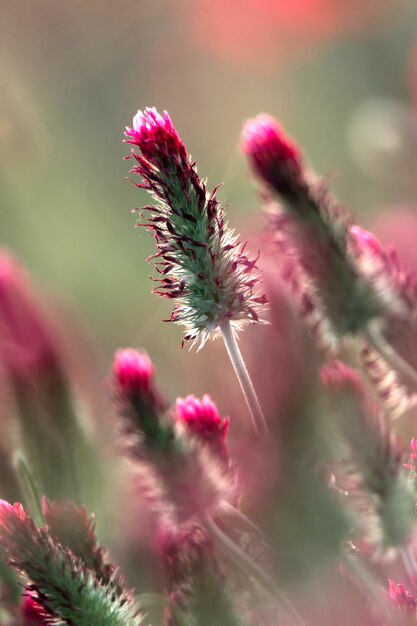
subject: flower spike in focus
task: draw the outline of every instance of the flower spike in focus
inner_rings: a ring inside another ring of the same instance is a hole
[[[231,322],[235,330],[248,321],[257,322],[266,298],[255,293],[258,280],[256,272],[256,260],[250,259],[245,252],[245,248],[225,223],[224,210],[216,198],[217,187],[209,193],[167,113],[159,114],[153,107],[137,113],[133,121],[133,127],[126,130],[127,142],[138,148],[138,152],[133,149],[130,157],[137,162],[131,171],[142,178],[142,183],[136,185],[150,192],[155,201],[155,205],[143,208],[144,221],[140,224],[146,227],[156,240],[157,252],[152,258],[156,259],[155,267],[159,275],[159,286],[153,291],[164,298],[176,299],[178,303],[172,312],[170,321],[182,324],[187,328],[183,338],[204,345],[205,341],[217,331],[225,320]]]
[[[225,221],[224,210],[216,198],[217,187],[210,193],[198,175],[196,167],[166,112],[161,115],[153,107],[137,113],[133,121],[133,128],[126,128],[127,142],[139,149],[137,153],[133,147],[130,157],[137,162],[130,172],[141,176],[142,182],[134,185],[149,191],[156,204],[142,208],[142,224],[155,238],[157,251],[151,258],[156,259],[155,267],[160,277],[154,293],[178,301],[169,320],[185,326],[184,342],[190,340],[201,348],[209,337],[221,333],[250,411],[255,430],[267,431],[265,419],[253,386],[236,342],[236,333],[245,323],[258,321],[267,297],[257,294],[258,277],[255,259],[249,258],[245,251],[246,244],[241,244]]]

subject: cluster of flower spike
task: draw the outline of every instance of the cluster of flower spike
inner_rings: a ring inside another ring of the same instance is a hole
[[[24,586],[24,600],[18,592],[18,619],[6,622],[20,626],[136,626],[147,621],[165,626],[193,625],[258,626],[330,623],[314,616],[304,622],[276,581],[286,581],[288,563],[294,560],[297,577],[304,572],[304,562],[319,576],[320,567],[352,563],[350,545],[358,556],[355,577],[365,563],[359,580],[370,588],[383,625],[392,623],[391,606],[417,620],[416,505],[417,442],[413,439],[407,460],[389,419],[415,406],[417,398],[407,386],[417,375],[388,341],[395,330],[412,333],[417,301],[416,279],[402,270],[393,251],[383,249],[373,235],[359,228],[305,164],[299,150],[270,116],[261,116],[245,124],[242,146],[262,186],[285,278],[298,297],[302,314],[327,346],[338,347],[346,336],[360,336],[361,342],[346,342],[344,348],[354,347],[376,393],[372,396],[359,373],[338,360],[322,367],[321,387],[299,401],[264,442],[266,465],[249,464],[245,486],[228,448],[229,417],[223,419],[211,397],[188,395],[170,406],[156,386],[154,366],[146,352],[129,348],[116,351],[110,380],[115,409],[119,451],[128,458],[135,505],[145,509],[152,528],[146,538],[152,556],[146,565],[130,560],[143,574],[149,564],[158,571],[158,592],[134,596],[97,541],[94,517],[87,515],[86,508],[67,500],[63,471],[78,465],[81,455],[72,458],[68,450],[76,424],[67,402],[65,379],[53,336],[16,265],[6,256],[0,259],[0,358],[14,387],[28,442],[21,477],[22,501],[34,503],[33,516],[22,505],[0,500],[0,546],[8,564],[18,571]],[[168,115],[147,108],[136,115],[126,134],[140,182],[134,184],[150,192],[156,204],[143,208],[141,224],[156,238],[155,267],[160,276],[156,294],[178,301],[170,320],[186,325],[185,339],[203,344],[208,337],[221,330],[253,416],[264,417],[232,332],[245,322],[258,322],[266,298],[258,294],[257,259],[251,259],[225,222],[224,211],[214,192],[208,192]],[[373,575],[375,562],[387,582],[385,591]],[[244,514],[255,505],[259,528]],[[394,560],[396,583],[388,580]],[[135,531],[142,520],[134,518]],[[58,491],[59,501],[49,494]]]
[[[245,251],[245,244],[241,244],[225,222],[224,209],[216,198],[217,187],[209,194],[203,180],[198,176],[196,167],[166,112],[161,116],[154,108],[138,112],[133,121],[133,127],[126,130],[127,142],[136,147],[130,156],[136,163],[131,172],[139,175],[143,181],[135,185],[150,192],[156,205],[144,207],[142,215],[144,219],[141,225],[147,228],[154,236],[157,246],[155,267],[160,276],[159,285],[154,292],[164,297],[176,299],[178,303],[171,314],[171,321],[180,323],[186,326],[185,340],[199,341],[202,345],[212,333],[218,331],[225,319],[232,322],[236,328],[244,321],[257,321],[266,297],[257,294],[256,259],[249,258]]]
[[[179,520],[188,520],[198,515],[205,515],[220,505],[222,498],[228,497],[231,487],[230,463],[225,440],[229,419],[222,420],[212,400],[206,395],[202,401],[192,396],[177,400],[175,409],[170,411],[155,387],[153,367],[147,353],[124,348],[116,353],[113,370],[113,386],[116,405],[120,418],[121,449],[126,451],[138,469],[142,491],[160,514],[164,513],[172,525]]]

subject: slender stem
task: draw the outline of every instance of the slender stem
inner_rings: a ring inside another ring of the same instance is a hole
[[[233,366],[238,379],[248,407],[251,415],[255,430],[259,435],[259,431],[267,434],[268,430],[264,415],[254,388],[249,374],[232,330],[229,319],[221,323],[220,328],[228,354]]]
[[[370,322],[363,331],[365,337],[371,345],[395,370],[417,386],[417,371],[405,360],[398,354],[391,344],[388,343],[377,325]]]
[[[15,461],[17,473],[20,479],[23,492],[26,497],[27,503],[32,508],[31,513],[37,525],[41,527],[44,523],[44,518],[42,510],[41,498],[38,490],[26,460],[21,453],[18,453]]]
[[[221,502],[221,508],[228,514],[237,521],[242,523],[248,531],[253,533],[261,537],[264,535],[260,528],[251,520],[238,508],[226,501]]]
[[[210,517],[206,517],[205,523],[208,530],[224,551],[239,567],[245,571],[257,581],[265,592],[286,611],[286,613],[295,619],[299,626],[306,626],[305,622],[290,601],[285,595],[273,582],[261,568],[231,539],[224,533]]]
[[[416,587],[417,577],[417,572],[416,563],[414,557],[411,552],[410,548],[400,548],[399,551],[400,556],[410,581],[414,588]]]
[[[378,581],[374,576],[372,572],[367,569],[363,562],[361,562],[357,556],[353,557],[349,556],[344,550],[341,555],[342,560],[355,577],[360,583],[359,588],[367,590],[373,599],[381,614],[381,617],[385,618],[394,623],[397,616],[384,593]]]

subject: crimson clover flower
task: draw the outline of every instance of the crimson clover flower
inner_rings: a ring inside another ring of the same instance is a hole
[[[222,419],[219,414],[218,409],[210,397],[206,393],[201,400],[191,395],[184,398],[177,399],[175,410],[175,420],[185,428],[189,434],[200,440],[202,444],[207,446],[217,458],[224,462],[228,463],[229,456],[226,441],[227,434],[230,421],[228,417]]]
[[[155,238],[157,251],[151,258],[156,259],[155,267],[160,276],[158,286],[153,292],[163,297],[176,299],[178,303],[173,310],[169,321],[183,324],[186,328],[184,339],[200,343],[200,348],[212,334],[220,329],[223,322],[231,322],[235,330],[248,321],[257,322],[266,298],[256,293],[258,279],[256,268],[256,259],[249,258],[245,251],[246,244],[239,243],[238,238],[225,222],[224,209],[216,198],[217,186],[211,193],[207,190],[205,182],[198,176],[196,167],[166,112],[161,115],[153,107],[137,113],[133,121],[133,128],[126,128],[127,142],[136,147],[128,158],[133,158],[136,162],[131,172],[140,176],[143,181],[134,185],[150,192],[156,204],[142,208],[142,224]]]
[[[29,514],[25,511],[20,503],[12,504],[0,499],[0,543],[10,564],[30,579],[26,590],[44,611],[49,623],[64,623],[76,626],[89,626],[93,624],[111,626],[139,626],[142,620],[138,608],[128,591],[119,593],[112,579],[106,582],[98,578],[95,571],[88,568],[83,560],[51,536],[48,527],[37,528]]]

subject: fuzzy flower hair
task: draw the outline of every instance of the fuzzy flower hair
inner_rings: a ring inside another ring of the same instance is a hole
[[[217,186],[210,194],[203,180],[198,176],[196,167],[166,112],[161,115],[153,107],[137,113],[133,121],[133,128],[126,128],[127,142],[136,147],[128,157],[137,161],[131,172],[140,176],[143,182],[134,184],[148,191],[155,201],[155,205],[143,207],[141,216],[146,217],[142,223],[155,238],[157,251],[153,256],[156,260],[155,266],[160,277],[158,286],[153,292],[163,297],[176,299],[178,303],[173,310],[169,321],[183,324],[187,328],[183,339],[199,342],[201,347],[209,337],[221,327],[223,321],[232,321],[235,329],[245,322],[257,322],[266,297],[255,293],[258,280],[256,269],[256,259],[250,259],[245,252],[245,248],[225,222],[224,209],[216,198]]]

